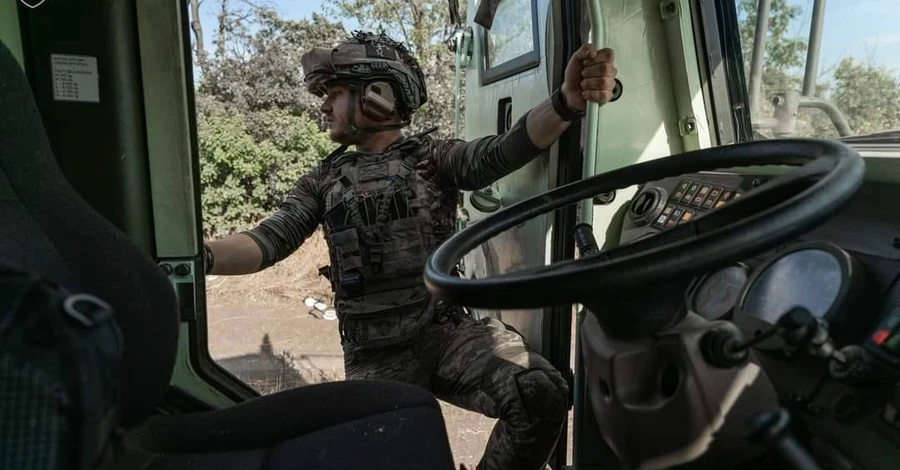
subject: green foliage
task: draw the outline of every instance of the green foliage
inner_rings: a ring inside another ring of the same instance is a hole
[[[861,63],[849,58],[844,58],[834,73],[835,89],[832,100],[845,114],[854,133],[858,135],[900,128],[900,79],[885,68]]]
[[[850,57],[844,57],[837,66],[821,72],[816,85],[815,96],[831,101],[845,116],[854,135],[858,135],[900,128],[900,77],[886,68],[859,62]],[[792,90],[800,91],[807,44],[804,39],[790,35],[791,30],[808,34],[809,22],[797,23],[803,16],[803,9],[784,0],[773,0],[770,7],[770,14],[760,94],[760,110],[755,119],[771,117],[773,110],[770,100],[774,94]],[[736,0],[740,35],[744,51],[745,71],[748,75],[748,86],[757,14],[758,0]],[[796,134],[800,136],[827,138],[839,137],[834,126],[822,111],[813,109],[799,109]],[[825,31],[826,35],[839,33],[835,31]]]
[[[205,231],[207,236],[220,236],[248,228],[276,209],[296,180],[315,165],[333,146],[326,134],[319,132],[315,124],[304,115],[294,116],[281,109],[274,109],[245,114],[232,107],[208,97],[199,97],[198,102],[198,136],[201,168],[202,204]]]
[[[303,114],[321,125],[320,100],[308,92],[304,86],[300,57],[312,47],[328,47],[345,38],[346,34],[341,24],[330,21],[321,15],[315,14],[311,18],[297,21],[282,19],[274,9],[255,7],[246,11],[227,11],[219,14],[220,22],[215,51],[202,62],[198,92],[229,104],[246,113],[276,109],[284,110],[294,115]],[[229,18],[240,14],[241,21],[225,21]]]
[[[438,129],[433,135],[440,138],[454,137],[455,85],[455,55],[446,46],[452,39],[454,30],[450,22],[447,0],[328,0],[331,15],[338,19],[355,21],[362,29],[386,33],[394,39],[405,43],[417,59],[424,73],[429,101],[414,114],[409,132],[418,132],[437,125]],[[464,15],[467,1],[460,1],[460,13]]]

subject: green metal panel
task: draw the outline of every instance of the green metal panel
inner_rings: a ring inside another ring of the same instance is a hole
[[[21,66],[24,66],[21,36],[19,25],[19,18],[17,10],[18,2],[10,0],[0,1],[0,41],[10,50]]]
[[[690,0],[663,0],[660,4],[660,14],[666,30],[666,39],[665,43],[668,47],[675,101],[678,114],[678,127],[683,143],[683,150],[688,151],[708,147],[710,143],[710,135],[702,89],[696,47],[695,49]]]
[[[235,402],[212,384],[203,380],[197,373],[194,367],[190,355],[191,347],[191,326],[187,323],[181,323],[179,333],[178,350],[172,376],[170,383],[180,387],[211,404],[224,408],[233,405]]]
[[[530,109],[549,97],[548,68],[553,58],[552,31],[548,32],[547,24],[551,16],[548,0],[537,0],[537,18],[540,58],[539,66],[482,86],[480,63],[484,60],[484,36],[486,32],[480,25],[472,24],[474,35],[473,57],[468,66],[466,76],[465,138],[469,139],[498,133],[498,107],[502,99],[512,98],[512,122],[516,121]],[[549,237],[551,220],[550,216],[541,216],[496,237],[464,257],[465,275],[482,277],[546,264],[549,257]],[[556,165],[555,148],[492,185],[493,194],[502,198],[504,207],[546,191],[552,186]],[[538,352],[543,348],[541,337],[544,309],[525,309],[521,310],[487,311],[477,310],[475,314],[497,316],[517,329]],[[469,224],[491,215],[474,208],[470,201],[471,192],[464,192],[464,208],[469,215]],[[474,18],[477,2],[469,2],[468,18]]]
[[[154,252],[142,97],[140,85],[140,67],[134,2],[47,2],[32,10],[19,9],[24,16],[23,40],[28,46],[32,85],[52,148],[61,168],[75,189],[99,212],[128,235],[135,244],[151,256]],[[72,73],[61,72],[62,61],[79,61],[80,70]],[[79,82],[78,93],[73,92],[72,81]],[[76,94],[82,98],[79,102],[71,100]]]
[[[189,86],[185,64],[184,38],[182,32],[184,20],[179,0],[142,0],[137,7],[142,70],[143,93],[147,103],[145,114],[157,254],[161,258],[195,256],[198,252],[199,229],[198,218],[199,205],[196,199],[195,177],[191,151],[190,132],[192,124],[188,103]]]
[[[592,41],[599,46],[610,47],[615,50],[618,75],[624,86],[624,94],[618,101],[601,107],[588,116],[586,143],[586,159],[594,158],[594,174],[640,162],[683,152],[686,147],[679,126],[680,119],[692,110],[697,121],[705,121],[704,106],[696,60],[672,60],[671,54],[682,55],[694,49],[691,31],[691,17],[686,4],[676,3],[681,13],[669,21],[663,18],[663,4],[657,0],[624,0],[608,1],[590,0],[592,15]],[[593,206],[592,223],[598,243],[603,244],[607,227],[620,207],[632,197],[636,188],[627,188],[618,192],[614,203],[603,206]],[[704,145],[708,145],[708,132],[699,133]],[[669,44],[673,35],[678,35],[679,44]],[[704,122],[698,122],[698,132],[708,127]],[[582,210],[582,220],[589,217]]]

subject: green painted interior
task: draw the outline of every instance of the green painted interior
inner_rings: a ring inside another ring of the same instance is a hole
[[[149,254],[154,255],[154,249],[144,115],[144,101],[140,84],[140,55],[136,39],[135,6],[134,2],[47,2],[23,13],[22,36],[30,55],[24,59],[30,66],[32,86],[54,154],[62,170],[72,185],[96,210],[130,237],[135,244]],[[51,58],[54,54],[74,55],[96,60],[96,76],[99,101],[62,101],[54,98],[54,80]]]
[[[18,2],[10,0],[0,1],[0,41],[10,50],[21,66],[24,66],[20,26],[19,28]]]

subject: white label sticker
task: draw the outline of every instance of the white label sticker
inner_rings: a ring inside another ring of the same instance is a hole
[[[53,79],[53,92],[54,100],[61,101],[94,102],[99,104],[99,78],[96,57],[88,56],[52,54],[51,59]]]

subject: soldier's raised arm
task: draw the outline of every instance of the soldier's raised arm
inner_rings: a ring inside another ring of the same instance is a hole
[[[454,140],[443,142],[435,157],[438,170],[450,183],[462,190],[476,190],[484,187],[520,168],[551,146],[574,120],[583,116],[588,100],[602,104],[611,100],[617,72],[613,64],[613,51],[609,49],[596,50],[592,45],[586,44],[574,54],[567,67],[563,85],[547,100],[531,109],[504,134],[474,139],[469,142]]]
[[[284,259],[294,252],[319,226],[323,210],[318,173],[320,169],[316,168],[299,179],[281,204],[278,210],[252,229],[231,235],[222,239],[207,241],[205,245],[207,273],[227,275],[250,274],[266,268]]]

